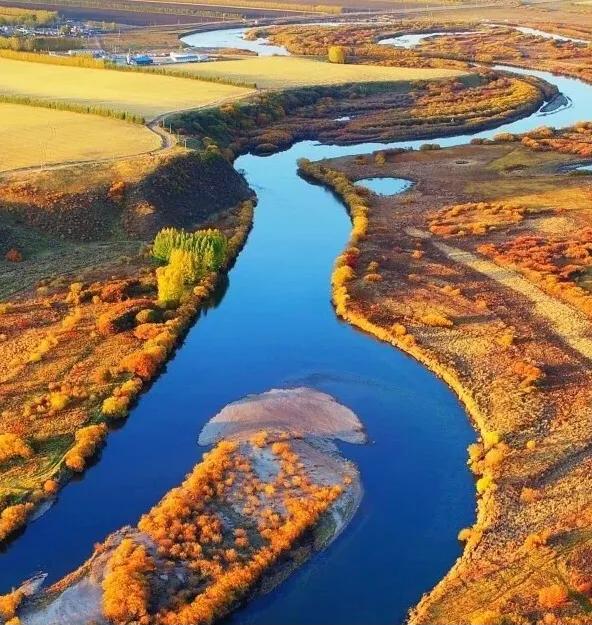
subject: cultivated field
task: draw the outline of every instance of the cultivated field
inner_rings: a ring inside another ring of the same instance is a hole
[[[331,84],[343,84],[357,82],[380,82],[436,79],[457,76],[465,73],[456,70],[390,67],[364,65],[330,64],[314,60],[291,57],[259,57],[233,61],[219,61],[201,64],[179,65],[179,69],[213,77],[225,77],[232,80],[250,82],[255,82],[259,88],[287,88],[308,85]],[[176,70],[171,69],[171,74]]]
[[[114,119],[30,106],[0,103],[0,128],[2,135],[3,149],[0,155],[0,171],[64,162],[97,160],[127,156],[150,151],[160,147],[161,138],[142,126]]]
[[[241,96],[250,93],[246,88],[167,76],[84,68],[18,61],[1,58],[0,63],[0,93],[56,101],[71,102],[77,104],[133,113],[150,119],[167,112],[204,106]]]

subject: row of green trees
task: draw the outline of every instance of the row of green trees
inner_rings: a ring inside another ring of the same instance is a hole
[[[54,101],[26,96],[0,94],[0,103],[24,105],[78,113],[91,114],[141,124],[145,124],[145,119],[143,116],[128,112],[95,106],[80,104],[72,102]]]
[[[199,279],[210,273],[219,271],[226,263],[228,248],[228,241],[224,234],[216,229],[201,230],[194,232],[169,227],[161,230],[156,236],[153,244],[152,253],[155,259],[168,264],[156,270],[159,302],[175,304],[179,302],[183,295],[186,287],[196,283]]]

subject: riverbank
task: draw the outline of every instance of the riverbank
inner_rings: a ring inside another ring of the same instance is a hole
[[[84,470],[102,444],[108,429],[104,426],[125,417],[141,391],[147,389],[199,313],[210,305],[226,271],[235,260],[252,226],[253,202],[245,183],[222,157],[213,153],[207,155],[176,148],[162,155],[101,166],[80,166],[64,170],[5,177],[0,192],[3,204],[2,243],[6,257],[2,267],[2,293],[4,301],[0,309],[2,416],[2,462],[0,540],[10,540],[36,509],[54,500],[60,487]],[[165,225],[195,229],[199,226],[219,228],[228,242],[228,255],[218,276],[207,274],[173,311],[163,305],[155,262],[147,248],[155,234]],[[222,175],[227,179],[224,191],[211,196]]]
[[[577,162],[577,155],[529,151],[518,143],[479,145],[427,152],[391,153],[300,164],[303,174],[336,190],[350,208],[354,230],[349,246],[338,260],[333,277],[333,299],[338,314],[353,325],[409,353],[448,383],[463,402],[479,434],[479,443],[469,446],[470,466],[477,476],[478,510],[476,523],[458,535],[467,544],[464,553],[444,579],[411,613],[411,623],[494,623],[508,618],[511,622],[590,622],[586,607],[589,539],[584,527],[592,504],[581,476],[587,471],[589,383],[592,325],[586,316],[560,302],[562,290],[546,295],[514,271],[511,264],[504,270],[482,259],[482,249],[509,239],[526,240],[529,236],[560,237],[575,245],[586,222],[587,182],[560,173],[567,162]],[[399,196],[379,196],[357,189],[350,181],[374,176],[412,179],[413,188]]]

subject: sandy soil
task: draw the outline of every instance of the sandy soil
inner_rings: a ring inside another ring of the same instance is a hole
[[[354,443],[362,443],[365,439],[361,423],[355,414],[348,408],[338,403],[330,395],[311,389],[303,388],[293,389],[274,389],[263,394],[250,396],[228,405],[205,425],[199,437],[199,445],[211,445],[223,439],[247,440],[257,431],[265,430],[271,434],[285,432],[291,437],[313,437],[332,438]]]

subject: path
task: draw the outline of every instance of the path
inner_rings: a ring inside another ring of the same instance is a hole
[[[495,281],[499,284],[525,297],[534,304],[534,312],[549,323],[552,329],[572,348],[586,358],[592,360],[592,336],[590,319],[574,308],[547,294],[515,271],[505,268],[465,250],[435,240],[426,232],[413,228],[407,228],[405,232],[416,238],[427,240],[437,249],[443,253],[451,260],[480,273]]]

